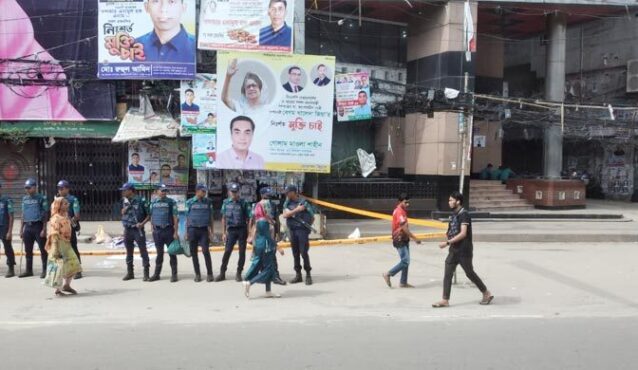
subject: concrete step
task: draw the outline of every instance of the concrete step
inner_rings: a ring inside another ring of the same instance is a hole
[[[514,196],[518,196],[518,194],[516,194],[508,190],[491,190],[489,191],[483,190],[479,191],[474,191],[470,192],[470,198],[492,197],[502,196],[505,197]]]
[[[491,194],[475,195],[471,194],[470,196],[470,200],[488,200],[509,199],[522,199],[519,195],[511,193],[494,193],[496,194]]]
[[[523,211],[532,210],[535,208],[531,205],[522,205],[520,206],[493,206],[481,208],[480,209],[481,212],[494,212],[515,211]],[[470,209],[474,209],[474,205],[471,205]]]

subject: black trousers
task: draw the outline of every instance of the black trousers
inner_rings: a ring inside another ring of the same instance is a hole
[[[294,261],[294,269],[297,273],[301,272],[302,267],[301,262],[302,257],[303,259],[303,268],[306,272],[310,272],[312,268],[311,268],[309,256],[309,231],[305,229],[289,229],[289,233],[291,245]]]
[[[247,227],[229,227],[227,230],[227,237],[225,245],[225,249],[224,254],[222,259],[221,272],[224,273],[226,272],[228,263],[233,250],[235,244],[238,244],[239,248],[239,258],[238,262],[237,271],[241,273],[243,270],[245,264],[247,243],[248,231]]]
[[[33,271],[33,251],[34,243],[37,243],[40,250],[43,269],[43,271],[46,269],[48,254],[45,248],[44,238],[39,235],[43,229],[43,222],[35,222],[33,223],[24,223],[23,238],[26,257],[26,265],[27,271]]]
[[[445,262],[444,283],[443,299],[449,300],[450,296],[453,276],[457,266],[460,264],[468,279],[473,282],[482,293],[488,290],[474,270],[472,261],[473,257],[471,254],[463,255],[451,250]]]
[[[208,227],[189,227],[187,231],[189,240],[189,244],[194,271],[196,275],[200,275],[200,268],[198,254],[198,247],[201,247],[204,258],[208,276],[213,274],[212,267],[212,262],[209,247],[210,242],[209,238]]]
[[[146,239],[144,230],[142,228],[141,230],[136,227],[126,227],[124,231],[124,240],[126,251],[126,263],[128,267],[132,269],[134,264],[134,251],[135,243],[137,243],[143,263],[143,267],[149,267],[150,265],[148,253],[146,245]]]
[[[164,228],[154,228],[153,233],[153,238],[155,245],[157,254],[155,263],[156,267],[155,273],[159,274],[161,271],[163,263],[165,250],[174,240],[174,228],[171,226]],[[177,255],[169,255],[170,259],[170,263],[171,269],[173,273],[177,273]]]
[[[71,246],[75,253],[77,257],[81,264],[81,258],[80,253],[78,249],[77,230],[78,229],[72,228],[71,240],[70,241]]]
[[[15,256],[14,251],[12,246],[12,242],[6,239],[6,236],[8,232],[8,225],[3,225],[5,226],[0,226],[0,239],[4,245],[6,258],[7,258],[7,263],[6,261],[7,266],[14,266],[15,264]]]

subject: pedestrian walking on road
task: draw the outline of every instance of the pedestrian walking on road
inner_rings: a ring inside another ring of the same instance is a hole
[[[38,244],[41,254],[42,270],[40,278],[44,279],[46,275],[46,268],[48,256],[45,246],[46,227],[49,215],[49,205],[46,198],[37,192],[36,183],[35,179],[28,179],[25,183],[25,188],[26,194],[22,200],[22,210],[21,239],[23,240],[26,254],[26,271],[20,274],[19,278],[23,278],[33,276],[33,251],[34,243]]]
[[[123,279],[125,281],[134,279],[134,251],[135,243],[137,243],[143,263],[144,271],[143,281],[149,281],[149,274],[150,264],[146,244],[146,238],[144,228],[149,219],[149,208],[146,199],[137,195],[134,184],[127,182],[120,189],[123,197],[122,204],[122,222],[124,229],[124,242],[126,250],[126,257],[127,273]]]
[[[311,266],[309,256],[309,237],[314,219],[314,214],[313,209],[308,202],[299,195],[296,185],[287,185],[286,192],[287,199],[284,204],[283,216],[286,220],[288,230],[294,259],[295,278],[289,282],[294,284],[303,282],[301,271],[302,267],[301,262],[301,258],[303,258],[303,268],[306,273],[306,277],[305,281],[306,285],[312,285],[313,281],[311,275]]]
[[[494,298],[473,268],[473,252],[472,229],[471,218],[468,211],[463,207],[464,201],[464,196],[459,192],[453,192],[449,198],[449,206],[453,211],[449,224],[447,234],[447,241],[440,243],[439,247],[442,249],[449,247],[449,253],[446,259],[443,286],[443,300],[432,305],[436,308],[449,307],[449,302],[453,277],[457,266],[460,265],[468,278],[472,281],[483,294],[483,298],[480,302],[481,305],[489,305]]]
[[[422,242],[410,231],[408,222],[407,209],[409,208],[410,202],[408,195],[403,193],[398,196],[398,204],[393,212],[392,221],[392,239],[393,245],[399,254],[400,260],[398,264],[382,275],[388,287],[392,288],[391,278],[401,271],[400,284],[400,288],[414,288],[408,282],[408,273],[410,261],[410,254],[409,245],[410,239],[414,240],[418,245]]]
[[[5,249],[5,254],[7,259],[6,263],[8,268],[5,278],[10,278],[15,276],[15,272],[14,268],[15,264],[15,257],[12,245],[12,235],[14,219],[14,215],[13,202],[9,197],[2,195],[2,184],[0,184],[0,238]]]
[[[198,246],[201,247],[202,253],[204,257],[207,273],[206,281],[210,282],[214,281],[211,256],[210,251],[210,242],[214,234],[214,229],[213,208],[212,203],[208,197],[208,188],[203,184],[196,184],[196,195],[186,202],[187,214],[187,233],[186,237],[189,242],[189,246],[191,251],[192,261],[195,274],[194,282],[201,282],[201,276],[198,255]]]
[[[164,184],[160,184],[157,190],[157,198],[150,204],[150,217],[151,221],[153,238],[157,253],[154,274],[149,280],[151,282],[159,280],[163,264],[165,250],[173,241],[178,239],[177,227],[178,223],[178,213],[176,201],[167,196],[169,188]],[[177,256],[169,253],[171,272],[170,282],[178,282],[177,267]]]
[[[57,184],[58,193],[57,196],[65,198],[69,204],[68,211],[68,216],[70,220],[72,229],[70,244],[81,264],[81,258],[78,246],[77,234],[80,230],[80,203],[77,197],[70,194],[70,185],[68,181],[64,180],[60,180]],[[78,272],[74,279],[80,279],[83,277],[82,272]]]
[[[220,274],[215,281],[221,281],[225,280],[225,275],[230,257],[236,243],[239,247],[239,256],[235,280],[242,283],[242,272],[245,264],[247,240],[248,236],[248,223],[250,215],[250,206],[245,200],[241,199],[239,194],[240,188],[239,184],[234,183],[229,186],[228,198],[224,200],[221,211],[222,217],[222,238],[225,243],[225,249],[220,270]]]
[[[283,256],[283,249],[279,248],[274,238],[274,232],[275,220],[271,217],[272,211],[268,196],[271,192],[271,188],[263,188],[260,192],[262,196],[262,200],[256,204],[252,216],[250,235],[248,241],[252,242],[254,252],[251,264],[246,274],[244,282],[245,296],[250,299],[250,288],[253,284],[260,283],[265,284],[267,298],[277,298],[281,295],[271,293],[271,286],[276,277],[276,258],[275,253],[277,249]]]
[[[79,259],[71,246],[71,240],[72,228],[71,221],[68,216],[69,203],[64,197],[56,197],[52,204],[51,211],[51,216],[47,232],[47,239],[45,247],[49,254],[49,262],[55,264],[58,260],[62,259],[61,271],[57,272],[63,281],[61,286],[56,285],[55,296],[64,296],[66,292],[76,296],[77,292],[71,287],[71,282],[76,274],[82,271]],[[49,269],[49,274],[55,274],[54,270]],[[51,275],[46,279],[55,279]]]

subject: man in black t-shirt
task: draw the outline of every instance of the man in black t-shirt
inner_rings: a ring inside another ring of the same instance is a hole
[[[477,287],[483,294],[483,298],[480,303],[482,305],[489,305],[494,298],[484,284],[478,275],[474,271],[472,262],[473,256],[472,230],[471,219],[468,211],[463,208],[464,196],[459,192],[454,192],[450,195],[449,202],[449,206],[453,210],[453,214],[450,218],[447,234],[447,241],[443,242],[439,245],[441,249],[449,247],[449,253],[445,263],[443,300],[432,305],[434,308],[449,307],[449,302],[452,280],[456,267],[460,264],[466,275]]]

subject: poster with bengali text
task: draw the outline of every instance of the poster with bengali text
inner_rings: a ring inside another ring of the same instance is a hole
[[[292,53],[293,38],[294,0],[282,1],[260,0],[202,0],[199,22],[198,49],[219,50],[256,51],[280,53]]]
[[[362,120],[367,120],[372,118],[372,114],[370,94],[369,77],[369,72],[360,72],[356,73],[339,74],[335,76],[336,95],[337,117],[338,122],[342,122]]]
[[[161,0],[98,0],[98,79],[169,79],[190,80],[195,78],[196,66],[195,9],[195,0],[168,1]]]
[[[198,133],[215,133],[217,122],[217,79],[215,74],[197,74],[196,80],[184,81],[181,82],[180,96],[180,109],[181,113],[180,126],[182,136],[187,136]]]
[[[333,84],[335,57],[329,56],[270,54],[221,51],[217,54],[219,86],[221,90],[218,106],[217,145],[216,167],[222,169],[261,170],[292,172],[330,173],[334,88]]]
[[[205,169],[215,169],[216,149],[216,133],[197,134],[192,134],[193,168],[200,170]]]
[[[152,188],[161,184],[165,184],[170,187],[176,189],[186,188],[188,184],[190,151],[190,144],[187,140],[167,139],[154,139],[129,143],[128,152],[129,161],[127,167],[128,181],[134,183],[138,187],[144,189]]]

